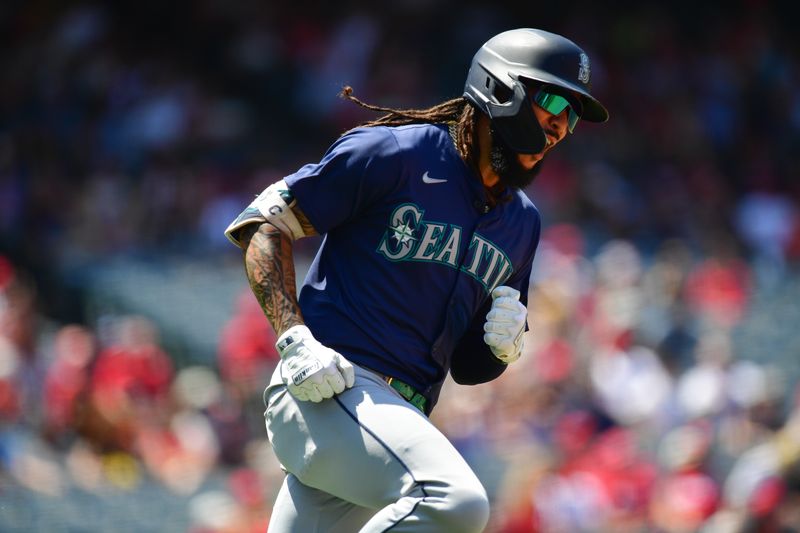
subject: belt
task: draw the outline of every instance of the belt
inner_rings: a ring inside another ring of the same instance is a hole
[[[383,379],[406,400],[415,407],[425,414],[425,408],[428,400],[412,386],[400,380],[388,376],[382,375]]]

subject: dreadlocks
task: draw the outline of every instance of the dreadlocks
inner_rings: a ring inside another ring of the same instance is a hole
[[[449,100],[425,109],[397,109],[367,104],[354,96],[352,87],[346,85],[338,96],[347,99],[366,109],[386,113],[377,119],[367,121],[359,125],[364,127],[381,126],[394,126],[429,123],[434,124],[447,124],[454,139],[458,152],[465,161],[477,167],[477,140],[475,134],[475,127],[477,120],[477,114],[473,105],[465,97],[460,97]]]

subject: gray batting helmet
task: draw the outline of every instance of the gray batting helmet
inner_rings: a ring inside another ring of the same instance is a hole
[[[489,116],[495,129],[512,150],[521,153],[538,153],[546,144],[546,138],[529,104],[525,82],[540,82],[564,93],[564,97],[578,99],[581,109],[575,109],[583,120],[594,122],[605,122],[608,118],[608,112],[602,104],[589,94],[590,84],[590,67],[588,55],[573,42],[559,35],[538,29],[522,28],[500,33],[485,43],[473,57],[463,95]]]

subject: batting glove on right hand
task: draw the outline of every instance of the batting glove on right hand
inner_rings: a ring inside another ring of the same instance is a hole
[[[527,314],[527,309],[519,300],[520,292],[508,286],[499,286],[492,291],[493,302],[484,325],[484,341],[490,348],[495,357],[504,363],[508,364],[517,361],[521,355],[523,347],[523,336]]]
[[[353,365],[339,353],[323,345],[315,339],[308,328],[302,324],[291,328],[279,337],[276,346],[281,358],[281,376],[289,391],[297,400],[319,402],[335,395],[354,385],[355,377]]]

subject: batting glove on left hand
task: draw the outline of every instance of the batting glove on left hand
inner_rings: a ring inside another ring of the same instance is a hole
[[[308,328],[302,324],[291,328],[278,338],[276,346],[282,360],[282,378],[290,393],[298,400],[305,401],[320,402],[353,386],[355,381],[354,368],[350,362],[336,351],[323,345],[315,339]]]
[[[484,327],[484,341],[490,348],[497,359],[507,364],[517,361],[521,355],[523,347],[523,336],[527,314],[527,309],[519,300],[520,292],[508,286],[499,286],[493,290],[492,295],[493,300],[491,309],[487,315]]]

